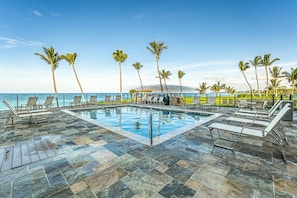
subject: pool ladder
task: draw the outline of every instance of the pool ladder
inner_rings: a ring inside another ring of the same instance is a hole
[[[153,144],[153,121],[152,117],[153,117],[152,109],[150,109],[150,117],[149,121],[150,131],[150,143],[152,147]]]

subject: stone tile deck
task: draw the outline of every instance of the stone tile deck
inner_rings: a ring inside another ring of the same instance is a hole
[[[213,122],[222,122],[235,110],[231,108],[220,108],[215,110],[223,115],[209,122],[188,131],[156,146],[148,146],[98,126],[72,116],[61,111],[56,111],[50,119],[50,123],[46,123],[38,127],[26,124],[26,120],[16,120],[16,126],[7,130],[0,128],[0,148],[22,144],[22,142],[48,140],[55,144],[57,154],[48,158],[0,172],[0,197],[67,197],[71,198],[80,197],[152,197],[156,198],[165,197],[297,197],[297,115],[294,111],[294,122],[282,122],[291,146],[284,147],[288,162],[284,164],[277,146],[269,142],[253,138],[244,138],[238,145],[235,154],[227,150],[216,148],[212,149],[212,144],[207,125]],[[8,111],[0,111],[0,122],[4,124]]]

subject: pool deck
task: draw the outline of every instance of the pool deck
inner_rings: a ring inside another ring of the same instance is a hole
[[[222,115],[213,120],[203,124],[159,144],[155,146],[150,146],[113,132],[108,129],[70,115],[62,111],[55,111],[49,119],[49,123],[45,122],[40,126],[29,125],[26,119],[16,119],[13,127],[6,130],[1,126],[0,131],[0,165],[0,197],[64,197],[74,198],[79,197],[132,197],[136,198],[151,197],[157,198],[166,197],[280,197],[297,197],[297,112],[294,112],[294,121],[281,121],[289,142],[284,148],[288,163],[283,162],[278,146],[270,142],[251,137],[244,138],[237,144],[235,154],[228,150],[219,148],[212,148],[212,142],[207,126],[214,122],[222,122],[235,112],[235,108],[225,108],[221,107],[211,111]],[[16,154],[12,152],[18,150],[23,151],[31,147],[23,145],[36,145],[35,152],[22,153]],[[0,111],[0,122],[5,123],[8,111]],[[7,164],[3,167],[4,161],[10,159],[12,168],[8,168]],[[17,159],[22,159],[17,166]],[[49,147],[37,145],[46,145],[45,141]],[[31,160],[25,163],[24,159]],[[37,158],[32,157],[38,153]],[[170,107],[175,109],[180,107]]]

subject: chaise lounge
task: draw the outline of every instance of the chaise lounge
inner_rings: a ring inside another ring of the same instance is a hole
[[[35,117],[52,114],[52,112],[51,111],[43,110],[31,110],[33,111],[28,110],[19,112],[17,111],[4,99],[2,102],[8,107],[10,111],[5,124],[5,129],[9,124],[10,119],[11,121],[11,125],[13,125],[13,119],[14,117],[18,118],[22,118],[29,117],[29,122],[35,124],[35,125],[39,125],[34,117]]]
[[[273,119],[268,125],[268,126],[262,129],[256,128],[250,128],[243,126],[237,126],[228,124],[218,123],[214,123],[208,126],[213,144],[213,147],[219,147],[231,150],[234,154],[234,149],[240,138],[243,138],[247,136],[252,136],[264,139],[269,135],[271,135],[279,146],[283,156],[284,162],[286,162],[286,158],[283,149],[284,143],[282,138],[277,132],[275,129],[277,125],[283,117],[290,109],[289,104],[286,104],[280,111]],[[226,132],[231,134],[234,138],[226,138],[224,133],[226,133]],[[218,137],[215,141],[214,136],[214,131],[217,131]],[[282,131],[282,134],[286,140],[287,140],[284,133]]]

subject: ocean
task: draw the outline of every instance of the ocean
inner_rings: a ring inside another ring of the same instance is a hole
[[[37,96],[38,97],[37,104],[42,104],[44,103],[47,96],[53,96],[56,94],[52,93],[0,93],[0,110],[8,110],[7,106],[1,101],[4,99],[8,101],[13,107],[19,107],[19,106],[27,104],[28,98],[33,96]],[[59,107],[63,107],[68,106],[73,102],[74,96],[79,96],[82,94],[78,93],[59,93],[58,96]],[[88,100],[92,95],[96,95],[97,97],[97,101],[100,102],[104,102],[106,94],[111,96],[111,100],[115,100],[116,96],[120,94],[121,93],[85,93],[84,96],[85,100]],[[201,95],[197,92],[198,93],[182,93],[182,96],[187,97],[192,97]],[[130,94],[128,93],[122,93],[122,96],[123,100],[130,100],[131,98]],[[207,93],[206,96],[215,96],[215,93]],[[55,97],[53,101],[54,107],[58,106],[56,104],[56,100]],[[226,95],[228,94],[222,93],[220,94],[222,95]],[[147,93],[150,94],[156,94],[154,93]],[[169,94],[173,94],[175,93],[171,93]]]

